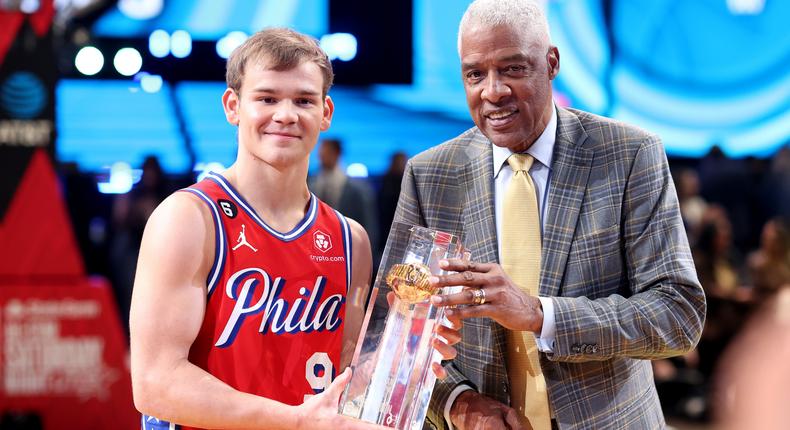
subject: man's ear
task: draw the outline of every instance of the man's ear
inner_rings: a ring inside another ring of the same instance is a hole
[[[239,125],[239,110],[240,100],[238,95],[232,88],[227,88],[223,94],[222,99],[223,107],[227,121],[232,125],[237,126]]]
[[[548,51],[546,55],[549,79],[552,80],[556,77],[559,72],[560,68],[560,55],[557,46],[551,46]]]
[[[324,102],[323,117],[321,122],[321,126],[320,131],[326,131],[330,126],[333,115],[334,109],[334,104],[331,98],[327,95],[325,98]]]

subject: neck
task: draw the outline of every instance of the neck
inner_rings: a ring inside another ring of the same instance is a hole
[[[239,158],[225,173],[226,177],[265,222],[272,227],[279,231],[288,231],[304,218],[311,196],[306,183],[308,167],[308,159],[298,163],[279,168],[257,159],[251,159]]]

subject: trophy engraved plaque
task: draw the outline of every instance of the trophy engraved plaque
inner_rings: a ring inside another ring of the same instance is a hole
[[[398,429],[422,429],[435,380],[431,364],[442,359],[430,344],[436,338],[435,327],[444,320],[444,308],[436,308],[430,304],[429,297],[437,292],[430,287],[429,278],[434,274],[444,274],[437,264],[443,258],[469,258],[456,236],[447,233],[394,222],[373,289],[351,365],[353,374],[340,403],[339,412],[344,415]],[[441,293],[448,294],[462,287],[445,287]],[[395,292],[394,298],[386,299],[389,291]]]

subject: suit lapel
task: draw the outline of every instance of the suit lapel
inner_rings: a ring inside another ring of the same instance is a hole
[[[465,203],[462,210],[464,233],[463,243],[472,251],[472,260],[480,262],[497,262],[497,241],[494,206],[492,154],[491,145],[488,141],[480,132],[476,131],[475,137],[467,148],[467,154],[469,161],[460,173],[459,183],[463,194]]]
[[[558,127],[553,156],[546,217],[544,224],[540,294],[544,296],[556,296],[560,294],[560,287],[572,240],[574,236],[580,209],[586,189],[594,153],[582,147],[587,135],[577,117],[569,111],[558,108]]]

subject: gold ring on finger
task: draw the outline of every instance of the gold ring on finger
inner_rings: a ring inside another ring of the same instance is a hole
[[[485,292],[484,290],[479,288],[472,291],[473,295],[473,298],[472,303],[475,305],[481,305],[485,303],[486,301]]]

